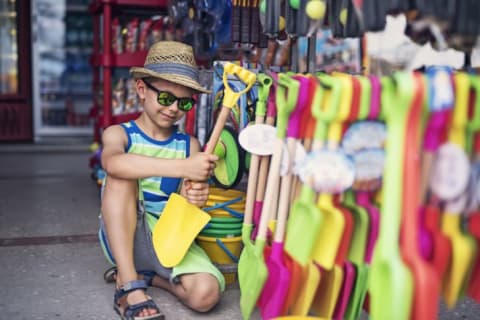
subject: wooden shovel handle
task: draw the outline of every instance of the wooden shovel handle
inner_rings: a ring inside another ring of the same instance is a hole
[[[230,108],[223,106],[222,107],[218,116],[216,122],[209,140],[208,141],[206,147],[205,152],[209,154],[213,154],[214,149],[220,137],[222,131],[229,116],[230,112]]]
[[[251,224],[253,219],[254,204],[256,197],[257,181],[259,170],[260,160],[260,156],[253,154],[251,154],[249,173],[248,179],[246,199],[244,219],[244,224]],[[255,123],[263,123],[263,116],[256,116]]]
[[[274,237],[274,242],[283,242],[285,233],[287,219],[289,210],[290,196],[293,175],[292,172],[292,165],[290,162],[287,175],[282,177],[279,198],[280,196],[280,201],[278,211],[277,222]],[[288,138],[287,142],[289,157],[290,161],[292,161],[295,151],[296,142],[294,138]]]
[[[422,168],[421,174],[420,195],[420,203],[422,204],[426,204],[426,198],[429,187],[429,184],[432,167],[433,162],[434,158],[434,154],[433,153],[424,151],[423,155],[421,156],[423,157],[422,162],[421,168]]]
[[[256,201],[263,201],[265,196],[265,192],[268,172],[270,161],[270,157],[268,156],[264,156],[260,157],[260,168],[258,172],[258,181],[257,185],[256,198],[255,196]],[[268,116],[266,120],[266,124],[269,125],[274,125],[275,121],[275,117],[273,116]]]
[[[283,146],[283,142],[278,141],[275,145],[275,149],[271,159],[271,163],[266,187],[265,199],[262,211],[257,238],[261,240],[266,240],[268,226],[268,222],[272,212],[276,206],[273,200],[275,199],[275,193],[278,192],[279,178],[279,173],[282,154]]]

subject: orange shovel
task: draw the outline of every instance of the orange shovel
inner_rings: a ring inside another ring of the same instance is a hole
[[[438,299],[440,295],[440,279],[431,265],[425,262],[420,255],[418,240],[418,216],[420,203],[419,180],[421,163],[419,153],[420,149],[421,125],[421,120],[425,89],[425,80],[420,73],[414,75],[415,86],[413,106],[411,107],[408,121],[407,134],[405,141],[404,167],[403,204],[403,223],[401,227],[401,248],[402,256],[412,272],[414,283],[413,301],[411,318],[416,320],[433,319],[437,316],[438,310]]]

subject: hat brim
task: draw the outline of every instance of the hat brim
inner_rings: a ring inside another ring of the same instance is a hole
[[[166,74],[158,73],[148,69],[141,67],[130,67],[130,73],[134,79],[139,79],[152,77],[157,78],[178,84],[192,89],[200,93],[211,93],[212,91],[204,88],[196,81],[188,77],[179,75]]]

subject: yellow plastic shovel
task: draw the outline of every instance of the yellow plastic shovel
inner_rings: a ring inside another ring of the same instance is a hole
[[[152,240],[156,254],[161,264],[166,267],[173,267],[179,264],[197,235],[210,220],[210,216],[194,205],[189,203],[186,199],[177,194],[172,194],[169,199],[152,232]],[[219,114],[211,135],[206,147],[205,153],[212,154],[227,120],[231,109],[236,103],[241,95],[249,91],[257,79],[255,74],[239,66],[232,63],[226,63],[224,67],[223,80],[225,91],[222,108]],[[235,76],[245,83],[246,87],[241,91],[235,92],[228,86],[227,76]]]
[[[343,214],[334,204],[332,194],[323,193],[319,196],[317,204],[321,211],[324,218],[318,238],[312,254],[312,258],[327,271],[322,272],[320,284],[312,305],[312,310],[320,316],[331,318],[334,313],[337,300],[340,292],[344,277],[343,270],[343,266],[335,265],[335,261],[345,227],[345,219]],[[338,113],[336,118],[330,125],[328,131],[329,145],[329,149],[334,151],[337,150],[342,134],[342,125],[349,118],[352,102],[353,85],[350,76],[336,73],[335,76],[342,84],[342,93]]]
[[[173,267],[181,261],[194,239],[203,228],[209,221],[211,216],[198,207],[189,203],[185,198],[175,193],[172,193],[167,203],[161,216],[161,220],[156,224],[152,233],[152,238],[154,249],[162,264],[166,267]],[[172,234],[172,230],[182,231],[182,239]]]
[[[443,295],[446,303],[449,308],[453,308],[460,297],[462,288],[465,284],[469,275],[469,270],[474,260],[476,252],[476,244],[473,238],[469,235],[463,233],[461,229],[462,216],[461,215],[461,209],[454,209],[455,206],[448,202],[442,219],[442,231],[450,238],[452,245],[452,260],[444,280]],[[456,102],[448,140],[452,143],[462,148],[465,148],[466,138],[465,130],[468,119],[468,98],[470,85],[468,75],[464,73],[457,73],[455,76],[456,92]]]

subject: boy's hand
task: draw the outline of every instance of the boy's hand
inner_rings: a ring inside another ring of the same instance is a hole
[[[207,182],[195,182],[188,180],[184,180],[184,184],[182,190],[182,195],[192,204],[199,206],[203,206],[206,202],[208,198],[209,192],[209,186]]]
[[[184,175],[186,179],[197,181],[206,181],[213,173],[215,166],[215,161],[219,160],[218,156],[201,152],[199,152],[192,155],[185,160],[189,162],[188,163],[185,169]]]

